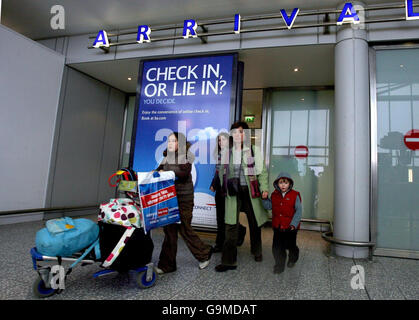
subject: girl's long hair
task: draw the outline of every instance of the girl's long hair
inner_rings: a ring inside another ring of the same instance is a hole
[[[179,132],[173,132],[168,136],[168,140],[170,136],[175,136],[177,140],[178,144],[178,150],[176,151],[179,155],[183,154],[182,155],[187,153],[191,145],[187,140],[184,134]],[[166,148],[163,153],[163,157],[164,155],[166,157],[168,152],[167,148]]]
[[[217,144],[215,148],[214,147],[214,152],[213,152],[215,159],[218,159],[218,155],[220,154],[221,149],[219,143],[219,139],[222,135],[223,136],[229,141],[230,137],[229,133],[225,132],[221,132],[217,135],[216,142]]]

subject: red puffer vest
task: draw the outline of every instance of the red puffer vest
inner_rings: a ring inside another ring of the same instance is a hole
[[[286,193],[284,198],[282,197],[282,193],[276,189],[271,195],[272,207],[272,227],[275,228],[285,229],[289,228],[291,222],[295,212],[295,203],[297,196],[301,199],[299,192],[292,190]],[[298,230],[300,228],[300,224],[297,227]]]

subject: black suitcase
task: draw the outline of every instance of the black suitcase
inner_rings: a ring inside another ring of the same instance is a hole
[[[145,234],[143,228],[139,229],[136,229],[128,240],[120,254],[109,268],[120,272],[124,272],[142,267],[151,262],[154,246],[154,245],[149,233]],[[108,257],[119,241],[126,230],[126,227],[98,222],[100,230],[99,237],[101,255],[102,263]]]

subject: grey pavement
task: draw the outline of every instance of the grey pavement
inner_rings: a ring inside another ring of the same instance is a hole
[[[300,230],[296,241],[300,249],[300,257],[294,268],[288,268],[281,274],[273,274],[274,261],[271,251],[272,231],[268,226],[262,229],[263,243],[263,262],[255,262],[250,253],[249,233],[244,243],[238,250],[238,269],[218,274],[213,268],[221,262],[221,254],[215,252],[207,269],[199,270],[198,264],[180,237],[178,242],[177,271],[159,276],[154,287],[141,290],[136,283],[136,273],[132,271],[126,274],[114,274],[95,280],[91,275],[100,270],[99,265],[77,266],[66,280],[66,289],[60,294],[45,299],[52,300],[186,300],[348,300],[417,300],[419,296],[419,261],[407,259],[374,257],[372,261],[337,257],[330,255],[330,244],[323,240],[319,232]],[[34,245],[36,232],[44,227],[45,221],[0,225],[0,300],[16,300],[37,299],[32,292],[32,285],[38,275],[33,269],[29,251]],[[350,283],[355,275],[350,270],[357,264],[365,271],[365,288],[353,289]],[[154,245],[153,262],[157,263],[164,235],[161,228],[152,231]],[[215,234],[200,233],[202,240],[214,246]],[[93,220],[95,216],[87,216]]]

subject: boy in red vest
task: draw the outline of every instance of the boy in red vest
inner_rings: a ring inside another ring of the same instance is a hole
[[[292,189],[294,184],[292,179],[288,173],[282,172],[273,183],[275,190],[271,195],[271,199],[262,200],[264,208],[272,211],[272,225],[274,234],[273,239],[272,250],[275,261],[274,273],[281,273],[285,270],[286,252],[287,248],[289,251],[288,267],[293,267],[298,259],[299,255],[299,249],[296,244],[296,240],[297,232],[300,227],[300,222],[302,214],[302,210],[301,197],[299,192]]]

